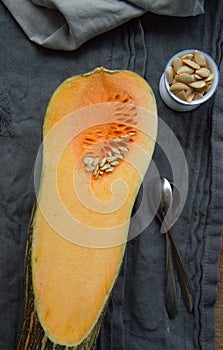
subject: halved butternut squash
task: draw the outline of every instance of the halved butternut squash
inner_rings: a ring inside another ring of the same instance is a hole
[[[149,85],[136,73],[129,71],[110,71],[100,67],[89,73],[71,78],[62,83],[52,96],[45,115],[43,130],[43,147],[40,154],[43,160],[41,177],[37,202],[32,215],[26,258],[26,295],[24,319],[18,350],[53,349],[65,349],[88,350],[94,348],[108,300],[120,269],[125,250],[132,208],[144,175],[149,165],[153,153],[157,130],[157,112],[155,98]]]

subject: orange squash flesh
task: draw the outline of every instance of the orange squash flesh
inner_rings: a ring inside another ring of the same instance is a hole
[[[150,87],[141,77],[131,71],[109,71],[103,68],[99,68],[87,74],[67,79],[54,93],[47,109],[44,122],[43,157],[42,172],[38,200],[32,223],[33,232],[32,245],[32,277],[35,305],[40,323],[46,335],[53,343],[69,346],[75,349],[85,349],[86,340],[95,336],[95,327],[103,312],[116,279],[123,259],[128,232],[130,215],[139,188],[152,156],[157,129],[157,113],[155,100]],[[104,173],[96,177],[86,171],[83,161],[85,157],[97,156],[101,159],[105,156],[108,148],[114,146],[114,138],[129,134],[133,130],[133,134],[124,144],[129,149],[111,173]],[[97,121],[96,125],[87,122],[91,119]]]

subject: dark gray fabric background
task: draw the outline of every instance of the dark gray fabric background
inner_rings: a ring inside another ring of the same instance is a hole
[[[182,18],[166,17],[149,13],[124,25],[87,42],[76,51],[68,52],[52,50],[38,46],[30,42],[3,4],[0,1],[0,158],[1,162],[0,171],[0,307],[0,350],[15,350],[23,309],[23,287],[25,246],[29,216],[35,198],[33,184],[33,168],[38,148],[41,142],[41,130],[45,109],[54,90],[67,77],[85,72],[102,65],[109,69],[131,69],[142,75],[151,85],[156,96],[160,116],[173,130],[184,150],[189,169],[189,191],[186,203],[182,213],[173,230],[174,234],[192,280],[193,289],[195,294],[195,308],[193,314],[187,314],[179,292],[179,314],[173,321],[168,319],[164,305],[164,238],[159,232],[159,225],[156,220],[140,235],[129,242],[121,272],[114,289],[112,298],[101,331],[96,350],[214,350],[214,304],[217,292],[216,285],[218,277],[218,260],[220,251],[223,220],[223,180],[222,176],[223,158],[222,143],[223,139],[222,106],[223,88],[221,80],[217,92],[211,100],[194,111],[186,113],[174,112],[164,105],[158,93],[158,82],[166,62],[175,52],[185,48],[201,48],[211,54],[218,64],[222,75],[222,24],[223,2],[219,0],[214,2],[206,1],[205,14],[195,17]],[[171,179],[171,171],[163,152],[157,144],[154,155],[154,160],[161,174]],[[167,138],[166,142],[171,142],[171,138],[160,131],[158,138]]]

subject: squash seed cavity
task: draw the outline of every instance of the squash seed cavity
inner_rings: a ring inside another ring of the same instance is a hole
[[[120,162],[124,160],[125,158],[124,154],[130,151],[128,147],[127,148],[127,143],[130,142],[136,133],[136,131],[132,129],[127,134],[123,135],[119,138],[112,138],[111,140],[116,143],[117,147],[111,147],[109,150],[106,144],[107,153],[100,158],[99,156],[94,157],[92,156],[84,156],[82,160],[84,167],[85,171],[93,176],[94,179],[99,179],[106,174],[112,173],[116,167],[120,165]],[[118,144],[122,141],[121,145]]]

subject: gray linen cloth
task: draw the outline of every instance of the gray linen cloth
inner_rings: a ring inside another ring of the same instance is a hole
[[[43,46],[55,49],[64,50],[75,50],[88,40],[100,34],[108,31],[128,21],[133,18],[143,15],[147,11],[162,15],[177,16],[194,16],[204,12],[204,0],[179,0],[175,1],[169,0],[160,0],[156,1],[148,0],[133,0],[129,1],[119,0],[83,0],[79,1],[67,0],[2,0],[2,1],[14,17],[31,41]]]
[[[215,350],[214,304],[217,296],[218,264],[221,247],[221,236],[223,224],[223,150],[222,146],[223,134],[222,114],[223,79],[221,79],[215,95],[209,101],[193,111],[182,113],[169,109],[160,98],[158,88],[159,80],[168,59],[177,51],[187,48],[201,48],[214,58],[223,77],[223,28],[222,24],[223,0],[206,1],[205,12],[202,16],[180,17],[163,16],[148,12],[142,17],[133,19],[127,23],[90,40],[75,51],[66,51],[52,50],[32,43],[19,27],[0,0],[0,160],[0,316],[0,350],[15,350],[23,317],[24,301],[24,261],[28,227],[31,210],[35,199],[33,180],[33,169],[39,147],[42,141],[42,126],[45,110],[51,96],[60,83],[68,77],[90,71],[96,67],[103,66],[109,69],[128,69],[138,73],[150,84],[156,97],[160,119],[166,123],[180,142],[188,164],[189,176],[189,189],[185,205],[179,218],[173,229],[173,233],[191,279],[194,296],[194,310],[191,314],[187,312],[181,296],[179,282],[177,282],[179,312],[175,320],[169,320],[165,310],[164,297],[165,253],[165,239],[160,233],[160,223],[155,219],[140,235],[128,242],[124,261],[104,319],[96,349],[103,350]],[[161,175],[172,181],[172,170],[165,153],[160,145],[171,145],[173,135],[163,131],[160,125],[153,160]],[[47,349],[64,350],[64,347],[47,342]],[[183,177],[184,169],[179,167],[179,178]],[[140,201],[141,190],[136,201],[136,208]],[[149,171],[143,183],[148,183]],[[137,221],[141,223],[143,218],[139,215]],[[173,151],[173,155],[177,160],[178,154]]]

